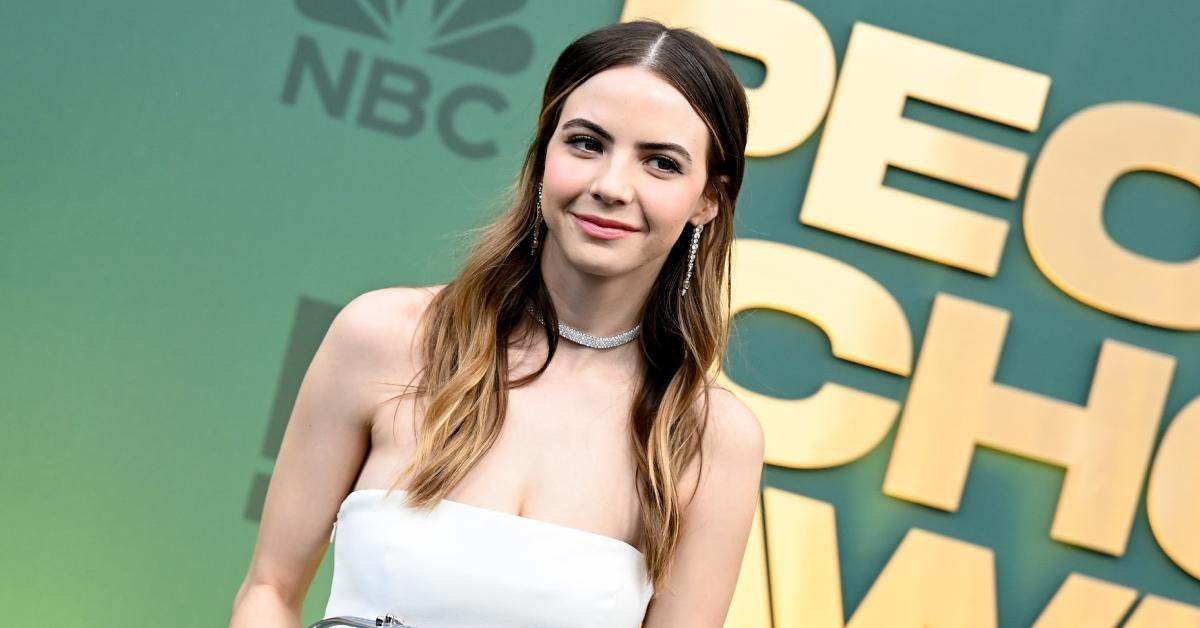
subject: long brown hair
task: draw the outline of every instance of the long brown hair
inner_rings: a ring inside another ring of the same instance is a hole
[[[716,47],[697,33],[646,19],[610,25],[577,38],[557,57],[546,82],[536,136],[529,146],[519,178],[507,192],[507,208],[483,230],[456,278],[434,296],[424,311],[417,334],[423,364],[412,390],[425,407],[415,454],[391,489],[399,488],[408,477],[407,502],[412,507],[432,507],[458,485],[497,440],[506,414],[507,390],[529,384],[546,370],[557,346],[557,316],[541,276],[537,256],[530,254],[535,218],[536,183],[544,167],[547,142],[554,133],[564,101],[576,87],[598,72],[623,65],[647,69],[674,86],[691,104],[710,130],[705,195],[717,201],[718,211],[703,232],[688,293],[681,297],[691,233],[685,229],[670,251],[641,311],[639,385],[632,402],[630,439],[637,459],[636,481],[645,533],[647,571],[656,590],[662,585],[678,543],[681,525],[678,479],[700,450],[709,410],[708,388],[728,341],[729,255],[734,233],[734,211],[743,176],[748,114],[743,86]],[[548,356],[537,371],[510,381],[507,349],[524,321],[528,326],[527,301],[543,314]],[[544,242],[545,225],[537,239]]]

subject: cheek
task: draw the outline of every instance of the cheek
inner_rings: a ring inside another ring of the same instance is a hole
[[[581,161],[566,154],[566,147],[552,144],[547,151],[544,174],[544,185],[554,190],[556,196],[576,196],[581,189],[586,189],[590,176],[587,168],[581,165]]]
[[[697,192],[683,186],[660,186],[655,188],[644,190],[641,194],[641,199],[645,214],[652,230],[659,231],[662,238],[671,238],[670,234],[678,232],[694,211],[696,203]]]

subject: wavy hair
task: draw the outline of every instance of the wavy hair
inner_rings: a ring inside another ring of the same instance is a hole
[[[734,231],[734,211],[743,176],[749,113],[742,84],[716,47],[697,33],[648,19],[612,24],[579,37],[563,50],[548,74],[535,139],[530,143],[518,180],[506,191],[505,208],[480,234],[458,275],[432,298],[421,317],[416,337],[421,343],[422,367],[402,396],[416,395],[426,411],[418,429],[416,452],[391,489],[398,489],[408,477],[407,499],[409,506],[429,509],[456,487],[497,440],[506,414],[508,389],[527,385],[545,371],[557,348],[557,316],[540,273],[537,255],[529,254],[535,221],[536,182],[544,168],[547,143],[555,131],[565,98],[578,86],[600,71],[620,66],[642,67],[671,84],[685,97],[710,130],[705,195],[718,202],[718,214],[705,226],[686,299],[681,297],[691,233],[685,229],[672,247],[641,311],[639,387],[633,398],[629,438],[637,461],[636,480],[645,539],[647,573],[658,591],[677,548],[681,527],[679,478],[699,453],[709,411],[709,389],[729,338],[729,260]],[[527,301],[543,314],[548,355],[540,368],[522,378],[509,380],[508,346],[523,321]],[[546,227],[542,223],[538,237],[543,242]]]

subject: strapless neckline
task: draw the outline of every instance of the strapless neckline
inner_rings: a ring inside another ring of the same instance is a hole
[[[611,545],[626,552],[633,552],[644,564],[645,557],[644,553],[625,541],[614,537],[544,520],[511,513],[448,499],[442,499],[434,508],[447,507],[465,512],[475,513],[495,517],[501,520],[533,526],[538,526],[576,535],[582,538],[588,538]],[[384,497],[389,489],[358,489],[350,492],[342,502],[343,507],[355,496],[366,497],[371,496]],[[394,489],[393,493],[407,493],[406,489]]]

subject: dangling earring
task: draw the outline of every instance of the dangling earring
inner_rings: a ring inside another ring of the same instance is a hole
[[[542,189],[542,182],[539,180],[538,187],[538,194],[535,211],[535,219],[533,227],[533,237],[530,255],[536,254],[538,243],[538,232],[542,218],[541,213]]]
[[[703,224],[694,226],[693,234],[688,255],[688,266],[685,278],[681,292],[681,297],[685,295],[690,285],[690,280],[692,276],[694,264],[698,249],[701,234],[704,228]]]

